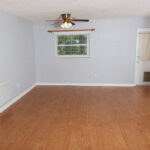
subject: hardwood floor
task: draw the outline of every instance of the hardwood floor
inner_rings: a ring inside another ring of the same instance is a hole
[[[150,150],[150,87],[83,87],[61,86],[38,86],[4,112],[0,114],[0,150]]]

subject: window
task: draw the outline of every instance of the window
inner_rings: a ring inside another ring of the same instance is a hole
[[[56,55],[60,57],[88,57],[89,55],[89,33],[59,33],[58,35],[57,33],[56,40]]]
[[[142,61],[150,61],[150,32],[140,32],[139,35],[138,39],[139,37],[139,43],[138,47],[139,53],[139,60]]]

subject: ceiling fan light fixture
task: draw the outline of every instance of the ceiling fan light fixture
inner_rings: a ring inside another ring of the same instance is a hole
[[[74,21],[75,22],[89,22],[89,19],[79,19],[72,17],[71,18],[71,14],[61,14],[61,19],[57,20],[48,20],[51,21],[56,21],[61,22],[63,23],[59,24],[62,28],[69,28],[75,25]]]
[[[62,23],[61,26],[63,28],[68,28],[72,27],[73,24],[69,21],[66,21]]]

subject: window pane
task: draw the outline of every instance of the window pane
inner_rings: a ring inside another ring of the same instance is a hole
[[[62,45],[75,44],[87,44],[87,35],[59,35],[58,38],[58,45]]]
[[[70,35],[60,35],[57,37],[58,41],[58,45],[66,45],[71,44],[71,42],[72,36]]]
[[[65,37],[61,35],[60,35],[56,38],[58,39],[57,42],[58,40],[58,45],[65,44]]]
[[[80,46],[79,56],[80,55],[86,55],[87,53],[87,46]]]
[[[63,55],[64,54],[63,50],[63,46],[58,46],[57,50],[58,48],[57,54],[59,55]]]
[[[58,55],[87,55],[87,46],[58,46],[58,53],[57,51]]]
[[[72,49],[72,54],[75,55],[79,55],[79,53],[80,47],[78,46],[73,46]]]
[[[79,44],[79,35],[72,35],[72,44]]]
[[[66,35],[64,36],[65,40],[65,44],[71,44],[72,35]]]
[[[64,54],[65,55],[71,55],[72,53],[71,49],[72,51],[72,46],[63,46]]]
[[[79,43],[82,44],[86,44],[87,42],[87,35],[79,35]]]

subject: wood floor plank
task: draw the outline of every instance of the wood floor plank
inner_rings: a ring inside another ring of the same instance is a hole
[[[0,115],[0,150],[150,150],[150,87],[89,87],[67,86],[38,86],[2,113]]]

